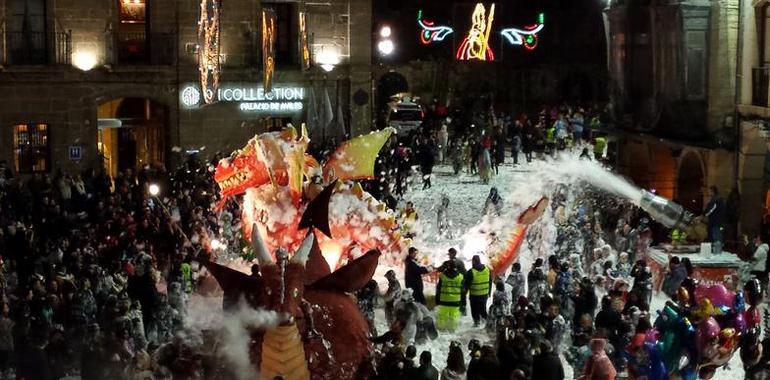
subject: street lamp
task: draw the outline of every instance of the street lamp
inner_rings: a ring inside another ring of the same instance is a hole
[[[389,39],[379,41],[377,46],[378,50],[382,56],[387,56],[391,54],[394,50],[395,48],[393,41]]]
[[[392,32],[391,27],[386,25],[387,26],[383,26],[380,30],[380,36],[384,38],[387,38],[391,36]]]

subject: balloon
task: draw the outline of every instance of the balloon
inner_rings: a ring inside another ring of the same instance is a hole
[[[683,317],[682,322],[685,327],[685,331],[689,334],[693,333],[696,331],[695,328],[689,319],[690,318],[684,318]]]
[[[657,342],[660,335],[659,331],[655,328],[651,328],[646,332],[645,337],[645,342],[654,344]]]
[[[738,336],[734,328],[725,328],[721,330],[719,337],[720,345],[721,348],[732,351],[736,345]]]
[[[732,316],[732,325],[738,332],[742,334],[746,332],[748,329],[748,325],[743,312],[734,312]]]
[[[695,288],[695,298],[698,300],[709,299],[713,305],[721,306],[725,305],[732,306],[734,298],[734,294],[732,292],[728,291],[724,284],[719,283],[714,285],[708,286],[700,285]]]
[[[693,316],[697,317],[699,319],[705,319],[715,315],[715,309],[712,303],[709,299],[705,298],[700,300],[699,304],[697,309],[692,312]]]
[[[709,318],[702,320],[698,326],[696,333],[696,346],[699,352],[703,352],[709,344],[711,344],[712,340],[718,336],[720,332],[720,328],[716,320],[712,317],[707,317]]]
[[[747,324],[750,329],[759,326],[761,319],[760,314],[756,307],[757,306],[751,306],[746,312],[744,316],[746,320]]]
[[[744,292],[742,291],[737,291],[733,303],[733,309],[737,312],[741,312],[745,311],[746,304],[745,301]]]
[[[685,308],[689,308],[691,305],[691,299],[690,292],[684,286],[680,286],[677,291],[677,300],[681,306]]]
[[[662,359],[661,353],[655,345],[650,343],[645,343],[645,349],[648,354],[649,358],[649,367],[648,380],[662,380],[667,379],[667,372],[665,364]]]
[[[678,368],[680,371],[682,370],[689,365],[691,361],[689,352],[683,352],[680,357],[679,359]]]
[[[761,300],[762,290],[761,285],[758,279],[753,279],[749,281],[744,285],[744,292],[747,303],[752,306],[756,306]]]

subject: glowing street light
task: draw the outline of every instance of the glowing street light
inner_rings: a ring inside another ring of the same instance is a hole
[[[392,32],[391,27],[389,26],[383,26],[380,30],[380,36],[384,38],[387,38],[391,36]]]
[[[92,52],[82,52],[73,53],[71,58],[73,66],[83,71],[88,71],[94,68],[97,64],[97,60],[96,55]]]
[[[151,196],[155,197],[159,194],[160,190],[159,186],[158,185],[153,183],[154,184],[150,184],[148,188],[148,191]]]
[[[394,51],[395,47],[393,41],[389,39],[386,39],[378,42],[377,48],[381,55],[386,56],[390,55]]]

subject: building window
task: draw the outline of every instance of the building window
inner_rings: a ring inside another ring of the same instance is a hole
[[[707,59],[706,44],[706,31],[686,31],[686,69],[685,73],[686,81],[686,91],[689,98],[694,99],[704,98],[706,94],[706,63]]]
[[[118,63],[126,64],[147,63],[149,58],[148,53],[148,8],[147,0],[118,0],[119,20],[115,33],[115,37],[117,46],[117,55]]]
[[[47,172],[50,168],[50,150],[47,124],[21,124],[13,126],[13,136],[14,158],[17,173],[24,173]]]
[[[45,0],[10,0],[6,6],[7,17],[5,35],[5,41],[10,63],[15,64],[45,64],[47,60],[47,40]]]
[[[276,15],[275,63],[277,68],[298,65],[299,61],[298,56],[299,41],[298,24],[298,13],[296,4],[288,3],[263,3],[264,7],[273,9]]]

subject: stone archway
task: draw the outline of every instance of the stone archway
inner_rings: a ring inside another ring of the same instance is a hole
[[[703,208],[705,173],[703,163],[700,156],[696,152],[690,151],[686,151],[683,155],[680,161],[677,179],[676,196],[677,200],[686,208],[693,213],[701,213]]]
[[[122,97],[100,102],[97,106],[98,128],[97,147],[104,169],[112,176],[126,169],[135,169],[148,165],[162,165],[166,163],[169,137],[169,107],[159,102],[144,97]]]

